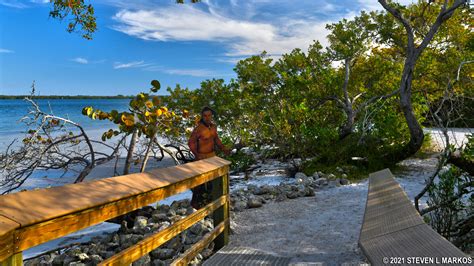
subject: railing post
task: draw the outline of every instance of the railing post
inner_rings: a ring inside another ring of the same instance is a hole
[[[3,261],[0,262],[0,266],[23,266],[23,263],[22,252],[18,252],[20,253],[16,253],[11,256]]]
[[[223,195],[227,195],[226,203],[213,212],[213,217],[214,225],[215,227],[225,220],[225,228],[223,232],[218,236],[216,238],[214,242],[214,250],[220,249],[229,243],[229,239],[230,225],[229,216],[229,196],[228,198],[229,190],[229,177],[228,172],[221,177],[217,178],[212,181],[212,199],[215,200]]]

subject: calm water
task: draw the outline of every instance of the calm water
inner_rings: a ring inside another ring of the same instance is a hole
[[[37,101],[43,111],[49,113],[51,109],[53,114],[59,116],[67,118],[80,124],[86,129],[91,130],[109,128],[114,124],[108,120],[100,121],[91,119],[81,113],[84,106],[91,106],[105,111],[109,111],[115,109],[119,111],[126,111],[130,99],[40,99],[35,101]],[[30,103],[23,100],[18,100],[14,99],[10,100],[0,100],[0,142],[8,140],[17,137],[22,137],[26,130],[26,125],[19,121],[24,115],[26,115],[31,107]]]

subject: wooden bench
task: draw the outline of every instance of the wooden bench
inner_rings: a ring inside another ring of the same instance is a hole
[[[124,214],[182,192],[198,185],[208,182],[213,182],[213,202],[161,231],[153,234],[102,262],[101,265],[128,265],[190,227],[208,215],[213,214],[214,222],[214,229],[182,255],[173,262],[178,265],[185,265],[191,260],[208,244],[213,240],[217,249],[228,243],[229,223],[229,185],[228,174],[230,162],[217,157],[177,166],[161,169],[156,169],[148,172],[114,177],[51,188],[16,193],[0,196],[0,265],[22,265],[22,251],[35,246]]]
[[[384,170],[370,174],[367,202],[359,239],[359,245],[371,264],[375,265],[426,264],[447,264],[448,259],[458,259],[465,262],[469,262],[473,260],[447,240],[440,235],[424,222],[422,218],[416,210],[406,194],[394,178],[389,169]],[[448,265],[466,265],[466,263],[454,263]]]

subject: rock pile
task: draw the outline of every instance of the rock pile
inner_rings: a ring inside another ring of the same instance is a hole
[[[44,266],[51,265],[70,265],[83,266],[96,265],[102,261],[135,244],[155,232],[160,231],[183,218],[192,213],[193,209],[190,205],[190,201],[186,199],[173,202],[171,206],[165,205],[160,205],[156,208],[149,206],[143,208],[138,211],[139,215],[135,217],[133,223],[129,223],[126,219],[122,221],[121,227],[118,232],[105,236],[99,236],[92,238],[91,242],[47,254],[24,262],[25,266],[34,265],[40,265]],[[183,252],[188,249],[202,238],[202,236],[209,232],[214,228],[211,218],[206,218],[197,223],[182,233],[132,264],[133,266],[144,265],[168,265]],[[213,243],[210,243],[190,264],[199,264],[204,259],[212,255]]]
[[[260,207],[268,201],[272,200],[279,201],[301,197],[308,197],[315,196],[315,190],[326,186],[333,187],[350,184],[349,180],[345,178],[336,178],[336,176],[332,174],[326,174],[319,172],[314,173],[311,177],[301,172],[297,172],[295,175],[295,183],[283,183],[283,182],[276,186],[266,185],[256,186],[258,185],[248,185],[246,188],[235,190],[230,194],[231,206],[231,210],[238,212],[248,208],[256,208]]]

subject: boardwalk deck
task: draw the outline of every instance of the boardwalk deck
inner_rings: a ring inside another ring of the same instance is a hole
[[[360,235],[359,244],[366,256],[373,265],[410,264],[415,264],[415,259],[424,260],[417,262],[432,264],[441,263],[448,258],[460,259],[466,261],[470,261],[466,255],[451,243],[425,224],[422,218],[415,209],[406,194],[393,177],[390,170],[386,169],[369,175],[370,180],[366,208]],[[467,265],[464,263],[454,263],[448,265]]]
[[[249,265],[249,266],[258,265],[268,265],[283,266],[289,265],[291,258],[278,256],[265,252],[256,249],[245,247],[238,247],[226,246],[220,250],[209,259],[202,264],[205,266],[216,266],[229,265],[235,266],[240,265],[244,266]]]

